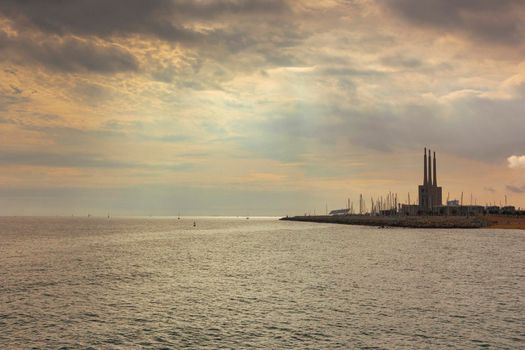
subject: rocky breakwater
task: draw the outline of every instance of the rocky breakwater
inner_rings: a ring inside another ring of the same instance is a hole
[[[357,215],[345,215],[341,216],[298,216],[281,218],[281,220],[340,224],[373,226],[421,228],[481,228],[489,226],[489,222],[485,217],[475,216],[465,217],[467,216],[379,216]]]

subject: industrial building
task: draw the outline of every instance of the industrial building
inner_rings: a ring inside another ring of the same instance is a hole
[[[427,150],[425,147],[424,152],[424,173],[423,184],[418,186],[419,207],[422,212],[433,212],[435,208],[438,208],[442,206],[442,188],[437,185],[437,167],[436,156],[435,151],[432,159],[431,149],[428,150],[428,160],[427,157]]]
[[[371,198],[370,206],[370,210],[367,210],[362,194],[360,195],[359,202],[359,215],[382,216],[421,216],[432,215],[455,216],[488,215],[486,214],[503,215],[524,215],[525,211],[506,204],[506,196],[505,199],[505,206],[485,206],[472,204],[472,195],[470,205],[463,205],[463,192],[461,196],[461,200],[455,199],[450,200],[447,198],[446,205],[443,205],[442,191],[442,187],[438,186],[437,175],[437,163],[436,152],[431,152],[431,149],[424,148],[423,167],[423,183],[418,186],[418,201],[415,205],[410,203],[410,192],[408,195],[408,204],[399,203],[397,193],[389,193],[384,197]],[[348,208],[333,210],[328,214],[331,216],[347,216],[353,214],[353,206],[348,198]]]

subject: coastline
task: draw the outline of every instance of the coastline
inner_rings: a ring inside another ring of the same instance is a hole
[[[500,215],[493,215],[491,216],[487,216],[488,226],[489,228],[504,229],[514,229],[525,230],[525,218],[523,217],[508,216]]]
[[[298,216],[281,218],[280,220],[325,223],[387,227],[427,228],[462,228],[466,229],[473,228],[519,229],[525,230],[525,218],[512,217],[508,216],[472,216],[468,217],[464,216],[380,216],[352,215],[330,216],[324,215],[322,216]]]

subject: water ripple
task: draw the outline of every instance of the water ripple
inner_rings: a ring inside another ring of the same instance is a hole
[[[110,349],[252,348],[257,349],[280,348],[382,349],[403,348],[525,348],[525,298],[525,235],[522,231],[458,230],[379,230],[359,227],[286,222],[272,220],[200,219],[197,228],[192,227],[193,220],[146,219],[0,218],[0,348]]]

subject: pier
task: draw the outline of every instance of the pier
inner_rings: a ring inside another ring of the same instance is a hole
[[[489,217],[477,216],[465,217],[467,216],[380,216],[358,215],[327,216],[298,216],[281,218],[281,220],[337,224],[360,225],[382,227],[432,228],[482,228],[492,226],[492,222]]]

